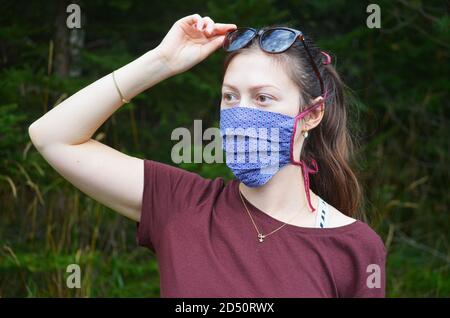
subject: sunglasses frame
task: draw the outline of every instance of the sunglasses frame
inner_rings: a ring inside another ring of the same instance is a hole
[[[310,60],[313,69],[319,81],[321,90],[321,95],[324,96],[324,84],[317,65],[314,60],[307,45],[306,45],[303,33],[300,31],[292,28],[284,27],[272,27],[264,30],[262,29],[257,29],[249,27],[240,27],[226,33],[226,40],[235,32],[245,30],[249,30],[253,31],[253,35],[249,38],[248,42],[244,44],[241,48],[233,50],[225,49],[225,41],[223,41],[222,48],[227,52],[232,52],[240,49],[245,47],[257,36],[259,36],[259,40],[258,42],[260,47],[264,52],[274,54],[282,53],[289,49],[293,45],[297,39],[300,39]],[[262,45],[262,38],[266,31],[283,30],[293,32],[295,36],[292,42],[287,48],[281,51],[274,52],[265,50]]]

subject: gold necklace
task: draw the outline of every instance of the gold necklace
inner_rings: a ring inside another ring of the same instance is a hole
[[[274,233],[284,227],[287,223],[285,222],[284,221],[282,225],[271,232],[267,234],[262,234],[259,230],[255,223],[247,206],[244,200],[241,192],[238,187],[238,191],[242,202],[247,212],[250,217],[253,224],[258,234],[257,235],[258,239],[260,243],[264,242],[264,239],[268,236]],[[297,215],[296,216],[292,218],[289,222],[291,222]],[[304,207],[306,205],[305,203]]]

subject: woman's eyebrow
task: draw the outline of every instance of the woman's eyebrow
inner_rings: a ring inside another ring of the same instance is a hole
[[[258,84],[260,85],[251,86],[250,89],[252,91],[267,87],[271,87],[276,89],[280,89],[279,88],[273,85],[269,84]],[[223,84],[222,87],[228,87],[234,90],[238,90],[235,86],[228,84]]]

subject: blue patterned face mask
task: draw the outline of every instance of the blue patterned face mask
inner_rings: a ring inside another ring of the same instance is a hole
[[[309,189],[309,174],[318,172],[317,163],[312,158],[313,169],[309,167],[302,161],[296,161],[293,157],[293,145],[298,121],[315,108],[323,103],[318,103],[306,109],[295,117],[288,116],[283,114],[254,108],[236,106],[226,109],[222,109],[220,113],[220,128],[222,139],[222,147],[225,152],[227,165],[241,182],[250,187],[257,187],[265,184],[284,166],[290,163],[302,166],[306,195],[310,208],[315,211],[310,202]]]
[[[290,140],[293,130],[294,118],[283,114],[245,107],[235,107],[221,110],[220,125],[222,140],[222,145],[226,155],[226,162],[237,178],[250,187],[256,187],[264,184],[281,168],[290,162]]]

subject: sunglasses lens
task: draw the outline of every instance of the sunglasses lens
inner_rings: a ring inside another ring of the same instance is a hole
[[[288,30],[278,29],[272,29],[274,30],[269,30],[264,33],[261,39],[261,45],[264,50],[268,52],[280,52],[285,50],[290,47],[291,44],[295,41],[296,35],[294,32]]]
[[[229,52],[240,49],[246,45],[253,38],[255,34],[255,31],[248,29],[243,28],[241,29],[237,29],[227,35],[223,43],[223,47],[225,51]]]

